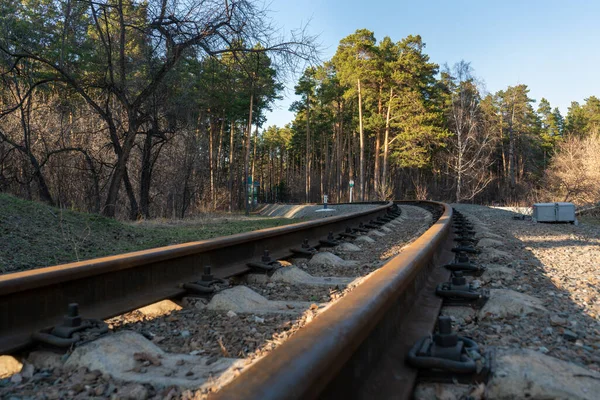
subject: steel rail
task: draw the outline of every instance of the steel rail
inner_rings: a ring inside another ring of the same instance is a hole
[[[308,238],[311,245],[315,245],[331,231],[339,232],[349,226],[365,222],[385,214],[394,203],[376,202],[379,206],[365,211],[223,237],[56,266],[0,275],[0,354],[10,354],[31,344],[32,333],[60,323],[69,303],[79,303],[81,315],[87,318],[106,319],[164,299],[176,297],[186,293],[181,284],[199,280],[206,265],[212,266],[214,275],[219,278],[227,277],[248,272],[247,262],[260,260],[264,250],[269,250],[273,258],[282,258],[291,255],[290,248],[299,248],[304,238]]]
[[[420,337],[432,332],[442,301],[435,298],[432,289],[439,280],[448,278],[449,272],[436,267],[448,254],[447,250],[451,241],[451,223],[452,209],[446,204],[431,202],[420,202],[430,207],[443,207],[444,212],[438,221],[401,253],[375,272],[367,279],[298,332],[219,391],[211,396],[212,400],[237,399],[256,400],[330,398],[410,398],[417,372],[406,367],[404,361],[406,350]]]

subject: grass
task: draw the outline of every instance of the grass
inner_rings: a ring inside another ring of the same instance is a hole
[[[40,203],[23,200],[6,194],[0,194],[0,273],[11,272],[91,259],[100,257],[189,242],[294,223],[299,221],[285,218],[247,217],[234,214],[221,214],[181,221],[158,220],[127,223],[93,214],[80,213],[51,207]]]

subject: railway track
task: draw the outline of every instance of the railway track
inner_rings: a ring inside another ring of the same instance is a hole
[[[211,397],[222,399],[293,399],[321,397],[410,398],[418,371],[404,364],[405,356],[415,342],[433,331],[442,302],[435,294],[436,284],[448,280],[451,272],[439,266],[452,258],[451,208],[444,204],[432,202],[380,203],[372,210],[222,238],[0,276],[0,354],[14,353],[32,346],[32,332],[49,332],[51,326],[60,325],[68,303],[78,303],[80,312],[84,317],[104,320],[164,299],[180,298],[188,293],[206,290],[201,277],[210,275],[213,281],[258,271],[271,274],[276,261],[306,256],[316,248],[332,246],[387,225],[393,228],[392,222],[399,214],[397,206],[415,205],[432,212],[434,224],[422,235],[322,312],[313,320],[261,359],[255,362]],[[211,271],[204,270],[207,265],[213,266]]]
[[[416,341],[433,331],[443,301],[435,296],[435,285],[449,278],[450,272],[437,266],[451,259],[451,223],[452,209],[445,204],[426,202],[420,204],[437,214],[433,225],[399,255],[390,260],[353,291],[332,306],[329,310],[248,370],[216,394],[214,399],[285,399],[326,398],[410,398],[418,370],[408,367],[404,361],[406,354]]]
[[[308,247],[314,247],[331,232],[343,232],[351,225],[358,226],[385,216],[393,203],[383,203],[378,207],[367,211],[230,236],[79,262],[4,275],[0,275],[0,354],[14,352],[32,343],[30,334],[61,322],[69,303],[78,303],[82,314],[89,318],[104,319],[165,299],[181,296],[187,293],[182,284],[196,281],[202,276],[205,266],[210,265],[216,278],[224,278],[245,273],[251,270],[248,262],[259,262],[267,249],[274,260],[292,256],[290,249],[301,248],[304,240],[308,239]]]

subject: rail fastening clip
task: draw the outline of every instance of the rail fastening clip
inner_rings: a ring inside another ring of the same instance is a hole
[[[451,328],[451,318],[446,316],[439,316],[438,321],[438,333],[427,336],[416,342],[414,346],[409,350],[407,357],[408,364],[419,369],[419,378],[424,380],[438,382],[451,382],[470,383],[487,382],[492,373],[493,351],[483,353],[480,351],[478,345],[471,339],[457,335]]]

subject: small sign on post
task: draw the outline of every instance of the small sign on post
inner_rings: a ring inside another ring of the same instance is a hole
[[[327,214],[337,211],[333,208],[328,208],[328,197],[327,195],[323,195],[323,208],[315,210],[315,212],[320,213],[324,212],[325,213],[329,213]]]
[[[350,192],[349,195],[350,199],[349,202],[352,203],[353,201],[353,194],[354,180],[350,180],[349,183]]]

